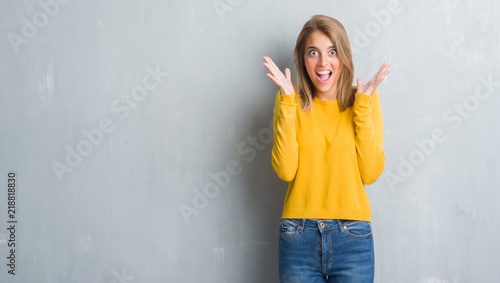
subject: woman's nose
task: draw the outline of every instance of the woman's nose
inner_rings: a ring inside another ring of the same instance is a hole
[[[321,66],[325,66],[327,62],[327,60],[326,56],[320,55],[319,62],[319,63]]]

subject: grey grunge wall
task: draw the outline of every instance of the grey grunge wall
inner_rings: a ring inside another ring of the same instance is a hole
[[[273,108],[277,87],[267,76],[261,56],[270,56],[280,68],[292,67],[292,52],[302,25],[314,14],[325,14],[338,19],[345,25],[352,45],[357,77],[368,80],[384,62],[392,63],[392,72],[379,87],[384,123],[385,170],[377,182],[366,187],[371,201],[376,257],[376,282],[456,283],[461,282],[495,282],[500,276],[496,255],[500,253],[497,237],[500,232],[499,114],[500,74],[500,5],[494,0],[388,1],[251,1],[247,0],[159,1],[0,0],[0,282],[278,282],[278,227],[287,184],[278,178],[271,166]]]

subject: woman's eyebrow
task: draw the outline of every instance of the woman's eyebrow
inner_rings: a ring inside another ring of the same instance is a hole
[[[314,46],[310,46],[305,49],[320,49]],[[333,46],[331,46],[327,49],[334,49],[337,47]]]

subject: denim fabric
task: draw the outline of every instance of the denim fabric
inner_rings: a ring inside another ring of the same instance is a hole
[[[340,283],[374,283],[374,249],[371,223],[366,221],[344,220],[330,220],[296,219],[284,218],[280,220],[279,237],[279,269],[280,283],[313,283],[317,282]]]

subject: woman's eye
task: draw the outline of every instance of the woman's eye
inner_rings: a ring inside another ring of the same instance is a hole
[[[336,50],[332,49],[330,52],[331,55],[336,55],[337,54]]]
[[[313,56],[317,55],[317,52],[313,50],[314,51],[310,51],[309,54]]]

